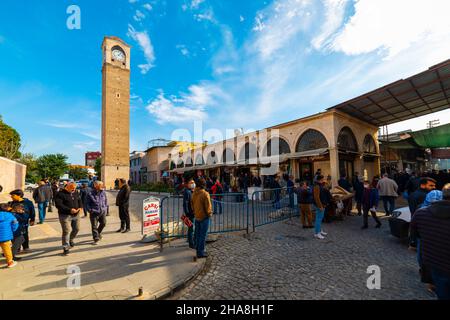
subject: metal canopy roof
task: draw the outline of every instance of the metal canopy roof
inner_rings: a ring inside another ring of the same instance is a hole
[[[330,108],[327,110],[337,110],[345,113],[379,127],[422,116],[428,114],[444,110],[450,107],[450,59],[449,59],[424,71],[409,78],[400,80]]]

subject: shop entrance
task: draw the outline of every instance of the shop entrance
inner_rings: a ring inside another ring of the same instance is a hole
[[[301,181],[305,181],[309,183],[310,184],[312,184],[313,180],[313,163],[311,162],[299,162],[299,166],[300,178]]]

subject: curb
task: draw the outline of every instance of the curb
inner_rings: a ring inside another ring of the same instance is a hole
[[[189,274],[188,278],[178,280],[173,284],[162,289],[151,295],[151,298],[148,300],[161,300],[168,297],[172,296],[175,292],[180,290],[185,287],[189,283],[197,278],[205,269],[207,264],[206,265],[206,260],[203,260],[201,264],[202,264],[199,269]]]

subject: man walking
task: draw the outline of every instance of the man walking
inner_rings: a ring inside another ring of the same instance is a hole
[[[223,210],[222,206],[223,194],[223,188],[220,182],[219,178],[217,178],[214,185],[211,187],[211,191],[214,205],[213,204],[214,211],[213,209],[214,214],[222,214]]]
[[[130,226],[129,205],[129,201],[131,190],[127,183],[125,179],[119,179],[119,192],[116,199],[116,204],[119,208],[119,215],[121,222],[121,227],[116,231],[119,233],[125,233],[130,232]]]
[[[443,200],[434,202],[428,207],[417,210],[412,219],[411,224],[411,232],[414,237],[418,237],[420,240],[422,263],[431,270],[432,279],[435,286],[438,299],[443,300],[450,300],[450,239],[448,235],[450,234],[450,184],[446,184],[443,189]]]
[[[50,187],[46,184],[44,180],[40,180],[42,181],[39,181],[39,187],[33,191],[33,198],[38,207],[39,215],[39,220],[38,224],[43,224],[45,220],[47,207],[52,197],[52,192]]]
[[[79,232],[80,226],[80,222],[79,215],[82,208],[82,204],[80,196],[76,189],[77,187],[76,183],[72,182],[67,184],[63,190],[59,191],[56,197],[55,202],[57,209],[58,209],[59,219],[62,229],[62,237],[63,255],[69,255],[69,250],[75,246],[74,240]]]
[[[431,191],[436,189],[436,180],[435,180],[431,178],[421,178],[419,184],[419,188],[408,196],[408,203],[411,215],[412,216],[413,216],[416,210],[422,205],[426,198],[427,194]]]
[[[80,195],[83,205],[84,218],[85,217],[87,217],[88,210],[87,207],[87,199],[88,195],[92,192],[91,188],[89,188],[87,184],[83,183],[81,188],[80,191]]]
[[[194,213],[191,200],[192,200],[192,193],[196,186],[194,180],[190,179],[185,187],[183,191],[183,209],[184,213],[189,220],[194,223],[195,216]],[[192,226],[188,228],[188,235],[187,233],[189,246],[192,249],[196,249],[194,237],[194,225],[192,225]]]
[[[96,245],[102,238],[101,234],[106,225],[106,216],[108,205],[106,193],[103,189],[103,183],[98,180],[94,182],[94,188],[86,197],[86,211],[89,212],[93,238],[94,242],[93,244]]]
[[[299,203],[301,214],[301,218],[302,224],[304,229],[311,228],[313,228],[312,221],[312,212],[311,208],[313,201],[313,197],[312,192],[308,186],[306,180],[305,182],[301,182],[300,187],[297,191],[298,195]]]
[[[381,223],[377,216],[377,209],[379,201],[379,194],[378,190],[375,185],[371,186],[369,181],[364,181],[364,188],[362,196],[363,220],[363,224],[362,229],[368,229],[368,216],[370,211],[373,218],[376,223],[376,228],[380,228],[382,224]]]
[[[386,216],[390,216],[395,208],[395,200],[398,196],[398,187],[397,183],[393,180],[389,178],[389,176],[386,172],[378,183],[377,188],[379,191],[379,195],[382,201],[383,201],[383,205],[385,210]]]
[[[194,211],[195,219],[195,238],[197,253],[197,258],[206,258],[207,254],[205,253],[206,239],[207,234],[212,213],[212,206],[210,197],[209,193],[205,190],[206,186],[206,181],[203,179],[199,179],[198,186],[195,190],[192,196],[192,207]]]

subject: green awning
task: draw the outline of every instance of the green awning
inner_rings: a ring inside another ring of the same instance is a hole
[[[416,144],[423,148],[443,148],[450,147],[450,123],[442,126],[409,133],[414,140]]]

